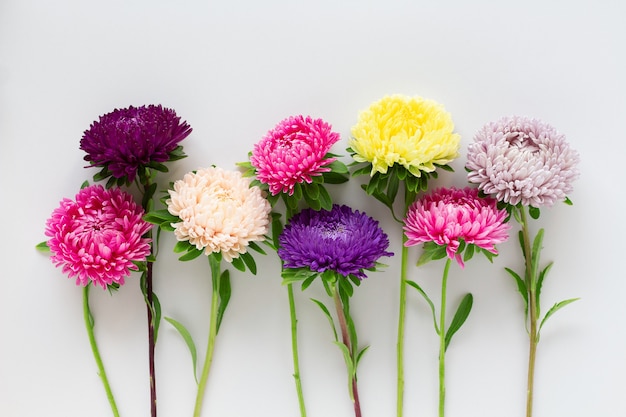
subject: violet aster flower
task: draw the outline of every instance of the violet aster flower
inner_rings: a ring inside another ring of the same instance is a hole
[[[498,254],[495,245],[504,242],[508,237],[509,224],[505,222],[507,211],[497,209],[497,200],[490,198],[479,198],[477,189],[469,188],[460,189],[452,188],[440,188],[418,200],[410,206],[405,221],[404,231],[408,239],[404,246],[412,246],[427,242],[433,242],[441,246],[446,246],[446,253],[450,259],[456,259],[460,266],[464,266],[463,261],[458,251],[462,240],[468,245],[472,244],[493,254]]]
[[[513,116],[504,118],[486,125],[475,135],[474,140],[468,147],[468,159],[466,167],[469,172],[468,177],[469,182],[478,184],[480,190],[487,194],[492,195],[500,201],[513,205],[520,203],[525,206],[542,207],[549,207],[558,201],[564,201],[572,189],[572,183],[579,175],[577,168],[579,157],[578,153],[570,148],[564,136],[551,126],[539,120],[526,117]]]
[[[305,117],[300,115],[290,117],[283,120],[273,129],[269,131],[259,143],[255,144],[250,159],[251,165],[255,168],[257,177],[259,181],[269,186],[269,190],[272,195],[283,193],[293,194],[295,185],[299,183],[311,183],[314,176],[319,176],[323,173],[332,171],[329,166],[336,158],[326,156],[330,149],[340,138],[339,134],[332,131],[331,125],[320,119],[313,119],[309,116]]]
[[[51,259],[56,266],[62,266],[64,271],[70,278],[75,277],[77,285],[85,286],[91,282],[104,288],[113,284],[123,285],[125,276],[130,275],[130,271],[139,269],[133,262],[143,262],[150,253],[150,240],[141,237],[153,226],[142,219],[144,212],[142,208],[134,202],[132,196],[116,188],[108,190],[99,185],[92,185],[79,191],[74,201],[69,199],[62,200],[59,207],[53,211],[52,216],[47,220],[45,234],[50,238],[47,243],[51,252]]]
[[[191,133],[192,129],[186,122],[181,122],[175,111],[158,105],[151,105],[138,107],[131,106],[123,109],[117,109],[100,117],[98,121],[93,122],[89,130],[85,131],[79,147],[88,154],[83,158],[93,166],[102,167],[100,180],[111,175],[115,178],[125,178],[128,183],[133,182],[141,167],[151,167],[163,170],[159,163],[181,158],[184,154],[178,144]]]
[[[388,237],[379,226],[377,221],[359,211],[354,211],[348,206],[333,205],[331,211],[306,209],[291,218],[279,239],[280,247],[277,254],[284,262],[284,268],[308,268],[312,271],[321,273],[330,270],[345,276],[353,275],[361,279],[366,277],[363,270],[375,267],[377,260],[383,256],[392,256],[393,253],[386,251],[389,244]]]

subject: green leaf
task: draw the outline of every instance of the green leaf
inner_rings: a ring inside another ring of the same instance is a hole
[[[302,282],[301,289],[303,291],[310,286],[315,279],[318,275],[317,274],[313,274]]]
[[[420,266],[432,260],[436,260],[444,258],[447,254],[445,245],[439,245],[434,242],[430,241],[424,243],[423,247],[423,251],[419,259],[418,258],[417,266]]]
[[[80,188],[81,190],[89,186],[89,182],[86,180],[81,184]]]
[[[529,215],[534,219],[538,219],[540,216],[540,209],[532,206],[529,206]]]
[[[219,330],[224,314],[229,302],[231,295],[231,285],[230,281],[229,270],[225,269],[222,273],[220,277],[219,298],[219,302],[216,321],[216,335]]]
[[[153,306],[153,318],[154,338],[154,342],[156,343],[160,326],[161,318],[162,314],[160,301],[156,294],[153,292],[152,296]]]
[[[306,280],[312,276],[315,277],[319,274],[311,271],[307,268],[298,268],[296,269],[286,268],[281,271],[281,277],[283,278],[282,285],[286,285],[291,284],[295,282],[302,281]]]
[[[346,165],[342,162],[338,160],[336,160],[327,166],[332,169],[331,170],[332,172],[340,174],[346,174],[348,173],[348,169]]]
[[[187,346],[191,355],[193,370],[194,378],[197,384],[198,382],[196,369],[197,367],[197,352],[195,344],[191,335],[184,325],[174,319],[167,317],[163,318],[174,327],[179,333],[181,335]]]
[[[306,195],[307,193],[309,197],[314,200],[318,200],[319,198],[319,187],[316,183],[312,183],[303,187],[303,191]]]
[[[322,209],[330,211],[332,208],[333,202],[331,196],[323,185],[319,185],[319,199]]]
[[[240,257],[253,275],[256,275],[257,271],[257,268],[256,263],[253,257],[250,253],[247,252],[245,253],[240,254]]]
[[[250,241],[248,244],[249,247],[253,250],[264,255],[268,254],[255,242],[254,241]]]
[[[244,261],[239,257],[237,258],[233,258],[231,263],[233,266],[233,267],[242,272],[245,272],[246,267]]]
[[[356,356],[355,365],[355,367],[358,367],[358,365],[364,354],[369,348],[369,346],[366,346],[358,352]]]
[[[473,257],[475,249],[475,245],[471,244],[466,246],[468,247],[466,248],[464,253],[463,260],[465,262],[467,262]]]
[[[95,182],[101,181],[111,176],[111,172],[108,171],[107,167],[104,167],[101,171],[95,174],[94,173],[93,180]]]
[[[542,244],[544,232],[544,228],[540,228],[533,242],[531,261],[532,270],[531,272],[533,277],[537,276],[536,274],[538,270],[538,266],[540,258],[540,253],[542,248]],[[531,285],[536,284],[536,282],[532,282]]]
[[[371,163],[369,163],[364,166],[354,171],[351,175],[354,176],[365,175],[367,174],[368,176],[371,172],[372,167]]]
[[[163,164],[154,161],[150,161],[146,166],[160,172],[166,173],[169,172],[168,168]]]
[[[399,185],[400,181],[395,171],[395,169],[390,175],[389,181],[386,194],[390,201],[394,202],[397,195],[399,189]]]
[[[341,184],[347,182],[349,179],[346,175],[333,172],[326,172],[322,174],[323,180],[324,178],[324,183],[331,184]]]
[[[541,329],[546,321],[555,313],[559,310],[567,305],[572,303],[580,299],[581,298],[574,298],[570,299],[564,300],[553,305],[553,307],[548,311],[543,319],[540,324],[538,332],[542,330]]]
[[[334,337],[334,341],[336,342],[338,341],[338,337],[334,322],[332,317],[328,309],[327,308],[321,301],[311,298],[311,302],[312,300],[322,311],[327,318],[333,332]]]
[[[43,241],[35,246],[36,250],[42,253],[46,254],[50,254],[50,249],[47,243],[47,241]]]
[[[566,197],[564,201],[565,204],[571,206],[573,205],[573,202],[568,198],[570,197]]]
[[[528,296],[528,290],[526,286],[525,282],[516,272],[509,268],[504,269],[513,277],[517,284],[518,290],[522,297],[524,301],[525,307],[525,316],[528,316],[529,303]]]
[[[434,326],[437,334],[440,334],[439,325],[438,327],[437,321],[436,312],[434,304],[432,301],[421,287],[415,282],[410,280],[406,280],[405,283],[414,288],[419,292],[426,301],[430,307],[432,313]]]
[[[338,281],[339,285],[339,289],[341,293],[342,290],[349,298],[353,295],[353,290],[354,292],[352,285],[349,280],[344,278],[345,277],[339,277]]]
[[[352,388],[352,384],[356,375],[356,369],[349,351],[347,347],[344,343],[337,341],[333,343],[338,346],[342,352],[346,365],[349,377],[348,380],[348,389],[352,402],[355,401],[353,392]]]
[[[280,219],[280,215],[274,216],[273,214],[272,226],[271,224],[272,232],[272,240],[274,247],[276,251],[279,247],[279,238],[283,230],[283,225]]]
[[[535,295],[536,312],[537,316],[539,316],[540,310],[540,298],[542,287],[543,282],[545,277],[550,270],[554,262],[550,262],[540,273],[536,284]]]
[[[200,256],[204,253],[202,250],[198,250],[197,248],[193,247],[193,249],[189,250],[186,254],[180,257],[179,258],[180,261],[187,261],[192,260]]]
[[[321,208],[321,203],[318,199],[314,199],[306,192],[304,192],[303,197],[304,195],[304,199],[309,207],[315,211],[319,211]]]
[[[187,241],[177,241],[173,249],[174,253],[180,253],[188,251],[190,248],[195,248],[195,246],[189,245],[191,244]]]
[[[451,323],[445,335],[445,347],[446,351],[451,340],[453,335],[459,330],[466,320],[470,313],[472,308],[473,302],[473,297],[471,293],[467,293],[461,301],[459,305]],[[442,326],[444,325],[442,322]]]

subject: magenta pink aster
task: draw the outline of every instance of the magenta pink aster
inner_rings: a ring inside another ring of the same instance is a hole
[[[332,131],[332,126],[321,119],[313,119],[309,116],[305,117],[301,115],[290,117],[282,121],[273,129],[268,132],[261,141],[254,145],[250,161],[256,172],[257,179],[261,182],[267,184],[272,195],[283,193],[293,194],[295,183],[312,183],[312,176],[318,176],[325,172],[331,171],[330,165],[336,158],[326,156],[333,144],[340,140],[340,135]]]
[[[479,198],[477,189],[467,187],[462,189],[452,188],[439,188],[413,203],[408,210],[404,228],[406,235],[408,239],[404,246],[412,246],[427,242],[433,242],[441,246],[446,246],[446,252],[449,258],[456,259],[460,266],[465,266],[458,251],[462,240],[468,245],[472,244],[494,254],[498,254],[495,245],[504,242],[508,237],[509,224],[504,222],[507,216],[506,210],[498,210],[496,199],[488,198]]]
[[[131,270],[139,269],[133,262],[143,262],[150,253],[150,239],[141,237],[153,226],[142,219],[145,211],[135,203],[132,196],[116,188],[107,190],[99,185],[93,185],[80,190],[74,200],[63,199],[47,221],[45,233],[50,238],[47,243],[50,249],[52,262],[57,266],[62,266],[64,272],[71,278],[75,277],[77,285],[85,286],[91,282],[104,288],[113,284],[123,285],[125,277],[129,275]]]

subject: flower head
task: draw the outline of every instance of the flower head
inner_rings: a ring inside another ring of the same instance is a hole
[[[371,176],[376,172],[384,173],[396,163],[402,166],[415,176],[420,177],[422,172],[433,172],[437,165],[446,165],[458,156],[460,136],[453,133],[454,127],[451,117],[440,103],[418,97],[410,97],[399,95],[385,97],[360,113],[358,122],[351,130],[353,138],[349,144],[354,153],[353,158],[358,162],[368,162],[372,164]]]
[[[172,224],[176,238],[180,241],[187,241],[199,250],[204,250],[207,255],[219,251],[227,262],[246,252],[249,242],[262,241],[269,228],[269,215],[271,208],[259,187],[250,187],[250,179],[244,178],[238,171],[229,171],[216,167],[210,167],[186,174],[183,179],[175,182],[173,190],[169,190],[170,197],[167,201],[167,210],[173,215],[178,217],[181,221]]]
[[[497,255],[495,245],[504,242],[508,237],[509,224],[505,222],[507,211],[497,209],[497,200],[490,198],[479,198],[477,189],[469,188],[458,189],[454,188],[440,188],[413,203],[408,210],[404,228],[406,235],[408,239],[404,246],[412,246],[426,242],[433,242],[441,246],[446,246],[446,252],[449,258],[456,259],[459,265],[463,266],[463,261],[457,252],[462,239],[467,245],[471,244]]]
[[[134,202],[132,196],[116,188],[105,190],[101,185],[93,185],[80,190],[73,201],[69,199],[62,200],[59,207],[53,211],[52,216],[47,220],[45,234],[50,238],[47,243],[51,251],[53,263],[57,266],[62,266],[65,273],[70,277],[76,277],[76,284],[86,286],[90,281],[104,288],[112,284],[123,285],[125,277],[138,268],[133,262],[142,262],[150,253],[150,239],[141,237],[153,226],[142,219],[144,212],[142,208]]]
[[[179,143],[191,133],[192,129],[186,122],[181,122],[175,111],[161,106],[150,105],[146,106],[117,109],[100,117],[98,121],[92,123],[89,130],[85,131],[80,143],[80,148],[88,154],[83,158],[93,166],[102,167],[115,178],[126,178],[130,183],[134,180],[139,169],[153,163],[162,163],[171,159],[173,151],[177,148]]]
[[[513,205],[521,204],[534,207],[551,206],[558,201],[563,201],[572,190],[572,183],[579,175],[577,168],[579,157],[578,153],[570,148],[563,134],[559,133],[551,126],[539,120],[525,117],[513,116],[489,123],[478,131],[468,149],[468,159],[466,167],[469,171],[468,180],[472,183],[476,183],[481,191],[494,197],[498,200]]]
[[[345,276],[352,275],[365,279],[364,269],[373,268],[380,257],[394,255],[386,250],[389,244],[388,237],[379,226],[377,221],[359,211],[354,211],[348,206],[333,205],[331,211],[306,209],[292,217],[279,238],[280,247],[277,254],[284,262],[284,268],[297,268],[308,267],[311,271],[320,272],[331,270]]]
[[[339,134],[332,131],[331,125],[320,119],[314,119],[300,115],[290,117],[282,121],[265,135],[261,141],[254,145],[250,160],[251,164],[256,170],[258,180],[268,185],[270,193],[274,195],[281,193],[293,194],[295,183],[312,183],[312,176],[318,176],[325,172],[332,171],[328,166],[337,158],[325,158],[333,144],[339,140]]]

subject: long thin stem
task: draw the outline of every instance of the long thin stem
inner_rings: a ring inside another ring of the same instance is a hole
[[[292,353],[294,372],[293,376],[294,376],[299,405],[300,413],[301,417],[306,417],[306,411],[300,375],[299,364],[297,329],[297,318],[296,314],[294,293],[292,284],[288,284],[287,287],[290,311],[291,331],[291,339]]]
[[[402,230],[401,270],[400,276],[399,312],[398,317],[397,348],[397,417],[402,417],[403,413],[404,385],[404,367],[403,363],[404,355],[404,339],[405,327],[406,305],[406,287],[408,264],[408,248],[404,245],[408,239]],[[405,216],[410,206],[416,198],[416,193],[409,190],[404,182],[404,209],[403,216]]]
[[[342,341],[350,354],[353,365],[356,367],[355,358],[353,354],[353,349],[349,335],[346,316],[339,294],[338,286],[339,286],[338,280],[332,288],[333,297],[337,315],[340,326],[342,337]],[[355,417],[362,417],[358,392],[356,374],[356,370],[354,375],[350,375],[349,377],[351,381],[351,392],[354,402]]]
[[[449,270],[451,263],[451,259],[447,258],[443,274],[441,292],[441,302],[440,309],[439,330],[440,343],[439,358],[439,417],[444,417],[445,401],[445,360],[446,342],[445,338],[446,332],[446,311],[447,289],[447,282]]]
[[[198,388],[193,417],[200,417],[207,382],[212,360],[217,330],[217,319],[220,284],[220,277],[221,273],[220,268],[221,259],[216,259],[215,255],[210,255],[209,260],[211,269],[212,287],[212,294],[210,316],[210,321],[208,341],[206,355],[200,380],[198,386]]]
[[[404,381],[404,369],[403,365],[404,349],[405,315],[406,317],[406,277],[408,266],[408,248],[403,244],[408,240],[403,232],[401,256],[400,292],[399,301],[399,314],[398,325],[397,348],[397,416],[402,417],[403,413]]]
[[[89,289],[91,285],[90,283],[83,288],[83,312],[84,320],[93,355],[98,368],[98,374],[100,377],[104,387],[112,412],[115,417],[119,417],[119,414],[113,394],[111,390],[95,338],[94,331],[94,322],[89,305]]]
[[[306,417],[306,409],[305,405],[301,378],[300,376],[298,338],[298,322],[296,312],[295,298],[292,284],[288,284],[287,286],[290,316],[291,340],[292,356],[294,372],[293,375],[295,382],[300,412],[300,417]],[[295,210],[288,204],[286,204],[286,222],[295,214]]]
[[[526,210],[523,205],[520,209],[522,233],[525,253],[525,270],[525,281],[528,294],[529,324],[529,354],[528,367],[527,390],[527,394],[526,417],[532,417],[534,382],[534,374],[538,339],[536,293],[537,278],[532,260],[533,256],[531,246]]]
[[[149,359],[150,393],[151,417],[157,417],[157,411],[156,386],[155,361],[155,347],[156,343],[155,336],[155,329],[153,313],[153,308],[154,304],[153,297],[153,281],[152,277],[153,263],[149,261],[147,262],[146,281],[147,319],[148,323]]]

